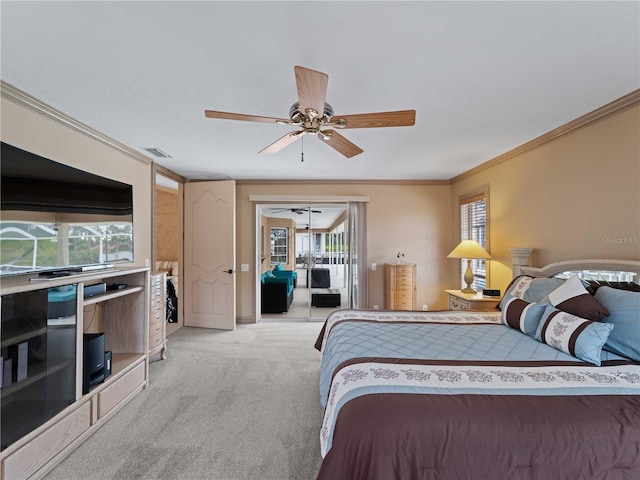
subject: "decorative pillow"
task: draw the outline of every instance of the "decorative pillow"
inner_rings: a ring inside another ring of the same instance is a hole
[[[283,270],[282,266],[279,262],[278,264],[276,264],[273,270],[274,271],[279,271]]]
[[[605,344],[604,349],[618,354],[636,361],[640,361],[640,292],[620,290],[606,286],[602,286],[596,291],[595,298],[600,302],[612,313],[601,321],[616,326]]]
[[[548,295],[549,303],[558,309],[582,318],[596,321],[602,319],[610,314],[606,308],[588,292],[580,279],[576,275],[572,275],[561,285]]]
[[[543,304],[531,303],[519,298],[513,297],[508,297],[502,309],[502,316],[501,314],[502,323],[512,328],[517,329],[530,336],[535,336],[539,323],[547,305]]]
[[[593,322],[556,309],[549,304],[543,314],[536,333],[536,339],[557,349],[584,361],[600,366],[601,362],[601,351],[610,334],[614,327],[613,325],[599,322]]]
[[[504,307],[507,298],[512,297],[520,298],[526,301],[534,303],[546,303],[542,301],[547,298],[548,294],[564,283],[564,279],[540,277],[542,278],[536,278],[526,275],[521,275],[512,280],[506,290],[502,300],[498,306],[499,310]]]

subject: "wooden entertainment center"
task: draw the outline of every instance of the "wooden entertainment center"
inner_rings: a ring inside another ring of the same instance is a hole
[[[150,338],[149,325],[149,267],[130,267],[88,272],[44,280],[35,275],[8,276],[1,279],[0,293],[3,298],[3,305],[18,294],[58,288],[63,291],[67,288],[76,289],[75,328],[75,380],[75,398],[52,417],[6,447],[0,454],[0,478],[10,480],[42,477],[130,400],[144,389],[148,383]],[[83,333],[104,332],[105,350],[112,352],[111,373],[103,382],[93,386],[87,395],[82,393],[83,373]],[[19,391],[41,380],[38,376],[49,375],[56,366],[46,366],[43,373],[32,368],[19,381],[2,385],[2,408],[11,408],[10,401],[19,404],[23,400]],[[3,329],[1,339],[3,350],[29,341],[29,331],[13,337]],[[85,298],[83,288],[100,283],[119,287]],[[56,357],[55,349],[49,345],[45,355]]]

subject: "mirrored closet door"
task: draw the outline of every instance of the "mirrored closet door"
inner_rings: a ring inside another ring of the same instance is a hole
[[[347,224],[347,204],[292,204],[259,206],[258,246],[260,314],[260,320],[304,320],[323,321],[330,312],[348,306],[348,254],[346,228]],[[269,283],[285,284],[281,277],[292,278],[289,288],[291,295],[284,295],[284,286],[274,286]]]

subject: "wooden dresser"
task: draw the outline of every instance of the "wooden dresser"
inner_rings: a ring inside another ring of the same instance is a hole
[[[416,264],[385,264],[385,309],[390,310],[416,310],[417,288]]]
[[[148,355],[150,356],[160,352],[161,360],[166,358],[166,284],[166,272],[152,272],[150,276],[149,301],[149,332]]]

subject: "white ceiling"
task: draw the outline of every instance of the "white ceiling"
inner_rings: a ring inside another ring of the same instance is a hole
[[[143,154],[143,147],[159,147],[174,157],[157,162],[188,178],[285,179],[449,179],[640,87],[640,2],[376,2],[326,1],[318,2],[150,2],[1,2],[1,78],[10,84]],[[300,65],[329,74],[328,101],[338,115],[409,109],[418,111],[414,127],[345,130],[341,133],[365,152],[348,160],[312,136],[304,138],[304,162],[300,162],[301,140],[272,156],[256,153],[292,129],[284,125],[205,119],[204,109],[286,118],[296,96],[293,65]]]

